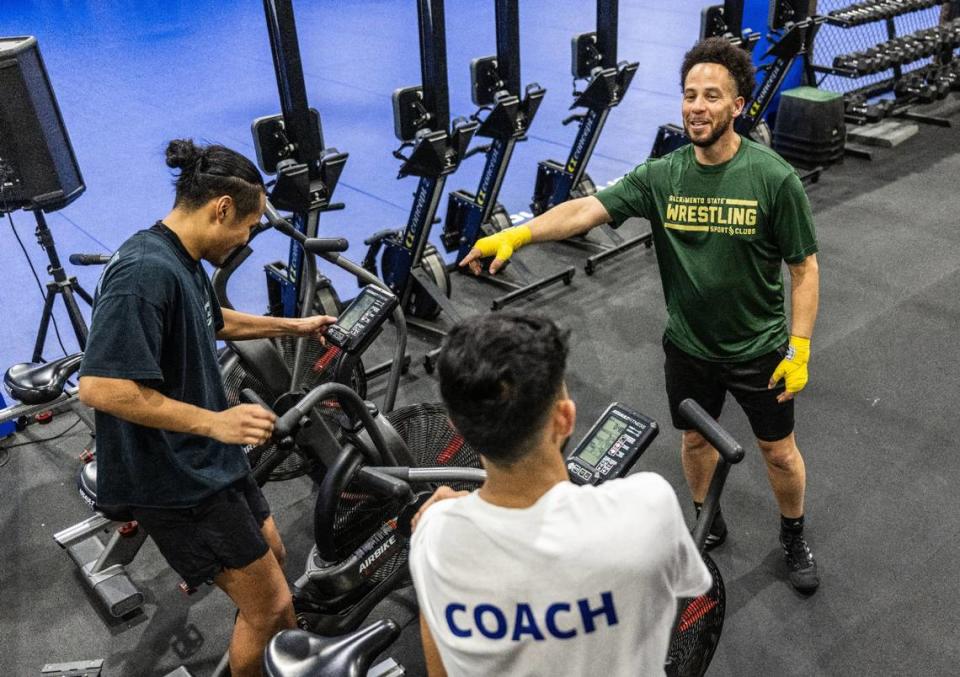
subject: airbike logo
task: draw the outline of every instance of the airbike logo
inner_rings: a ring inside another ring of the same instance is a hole
[[[377,562],[379,559],[392,550],[392,549],[398,542],[395,534],[389,537],[386,541],[381,544],[371,553],[364,559],[360,566],[359,571],[363,575],[369,567]]]
[[[688,197],[670,195],[668,201],[664,225],[667,229],[690,232],[701,232],[731,236],[749,237],[757,234],[757,220],[758,204],[756,200],[750,200],[720,197]]]

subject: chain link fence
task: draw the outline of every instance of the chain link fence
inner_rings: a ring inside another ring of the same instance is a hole
[[[881,19],[847,27],[826,23],[822,25],[815,39],[812,63],[818,66],[832,66],[837,55],[860,52],[896,37],[903,36],[939,25],[944,7],[940,5],[909,12],[893,17],[890,29],[887,20]],[[832,74],[817,73],[818,86],[826,90],[844,93],[863,88],[893,78],[895,74],[892,67],[881,72],[859,77],[848,77]],[[852,3],[848,0],[819,0],[816,13],[824,16],[849,7]],[[905,64],[900,68],[903,74],[932,63],[933,57],[925,57]]]

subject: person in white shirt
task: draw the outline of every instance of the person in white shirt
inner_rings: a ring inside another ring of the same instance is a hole
[[[467,494],[442,486],[416,515],[409,562],[421,612],[421,631],[429,675],[631,675],[662,675],[678,599],[705,593],[713,583],[684,523],[677,496],[661,476],[644,471],[597,486],[578,486],[569,482],[562,450],[574,428],[576,408],[563,383],[569,336],[547,318],[505,312],[469,319],[452,330],[446,339],[438,364],[441,393],[454,425],[481,456],[488,476],[480,490]]]

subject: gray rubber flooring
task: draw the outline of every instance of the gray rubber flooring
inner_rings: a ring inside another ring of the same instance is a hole
[[[799,398],[797,432],[808,470],[807,532],[821,565],[822,587],[812,598],[800,597],[788,586],[777,540],[777,511],[759,456],[751,444],[745,462],[732,470],[723,502],[731,534],[714,556],[725,577],[729,604],[724,632],[710,675],[956,675],[960,657],[956,636],[960,621],[960,584],[955,563],[960,526],[955,495],[960,475],[954,426],[960,391],[956,336],[960,323],[960,196],[960,130],[924,127],[916,137],[868,162],[850,158],[809,188],[821,249],[821,307],[813,345],[810,385]],[[185,599],[176,589],[177,580],[149,542],[130,569],[149,599],[143,613],[117,622],[101,614],[83,588],[69,558],[53,543],[52,533],[88,515],[73,487],[78,453],[87,439],[80,425],[56,441],[13,447],[0,471],[0,637],[0,675],[34,675],[46,663],[105,657],[104,675],[162,675],[183,663],[196,675],[208,674],[226,647],[234,611],[220,591],[207,590]],[[665,475],[691,515],[663,390],[661,335],[665,315],[653,251],[640,249],[604,267],[590,278],[580,270],[571,287],[552,289],[517,307],[542,311],[574,329],[568,383],[579,409],[578,437],[611,400],[623,400],[666,426],[638,466]],[[268,485],[267,492],[290,553],[286,572],[292,580],[301,571],[311,536],[312,487],[304,480]],[[523,253],[531,267],[549,270],[584,258],[570,247],[550,245]],[[416,362],[401,391],[401,404],[436,399],[433,381]],[[458,276],[453,296],[466,312],[483,310],[494,292]],[[413,675],[422,670],[415,631],[409,630],[393,652]],[[743,443],[751,440],[745,417],[731,402],[720,421]],[[3,446],[53,435],[73,423],[68,414],[46,427],[35,426]],[[388,602],[378,614],[412,617],[401,599]],[[411,349],[418,356],[426,345],[414,339]],[[627,231],[641,232],[645,223],[625,225]]]

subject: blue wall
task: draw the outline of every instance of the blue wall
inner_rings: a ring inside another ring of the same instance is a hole
[[[77,201],[48,218],[63,259],[74,251],[110,252],[132,233],[164,216],[172,204],[171,176],[163,161],[164,144],[173,137],[187,137],[224,143],[252,156],[251,120],[280,110],[260,0],[129,2],[59,1],[4,1],[2,31],[7,35],[37,35],[88,189]],[[399,228],[407,218],[416,179],[397,180],[390,95],[395,88],[420,82],[415,3],[409,0],[363,0],[315,2],[300,1],[295,4],[309,99],[322,113],[326,143],[350,154],[336,196],[348,209],[323,216],[321,232],[349,238],[352,258],[362,258],[362,239],[383,228]],[[624,102],[613,111],[588,170],[599,185],[615,179],[646,158],[658,125],[679,119],[679,67],[682,54],[697,39],[701,2],[621,0],[619,58],[640,61],[640,69]],[[538,160],[565,158],[575,129],[559,125],[571,104],[570,38],[595,27],[595,6],[582,0],[522,0],[521,17],[522,82],[537,81],[548,90],[528,141],[517,149],[500,199],[513,214],[528,209]],[[0,255],[4,272],[0,301],[6,321],[0,323],[0,367],[29,358],[42,305],[41,294],[7,223],[0,227]],[[469,61],[495,52],[493,2],[447,0],[447,12],[451,113],[464,116],[474,110],[469,98]],[[230,296],[240,308],[260,313],[266,308],[262,264],[285,256],[286,243],[280,235],[268,234],[258,239],[255,253],[237,279]],[[43,282],[45,257],[34,241],[32,215],[21,211],[12,217]],[[448,190],[476,187],[482,160],[469,160],[447,183]],[[68,271],[92,291],[99,271],[74,267]],[[65,314],[57,312],[67,351],[76,349]],[[332,274],[345,296],[353,295],[354,282]],[[45,355],[54,357],[60,350],[51,336]]]

